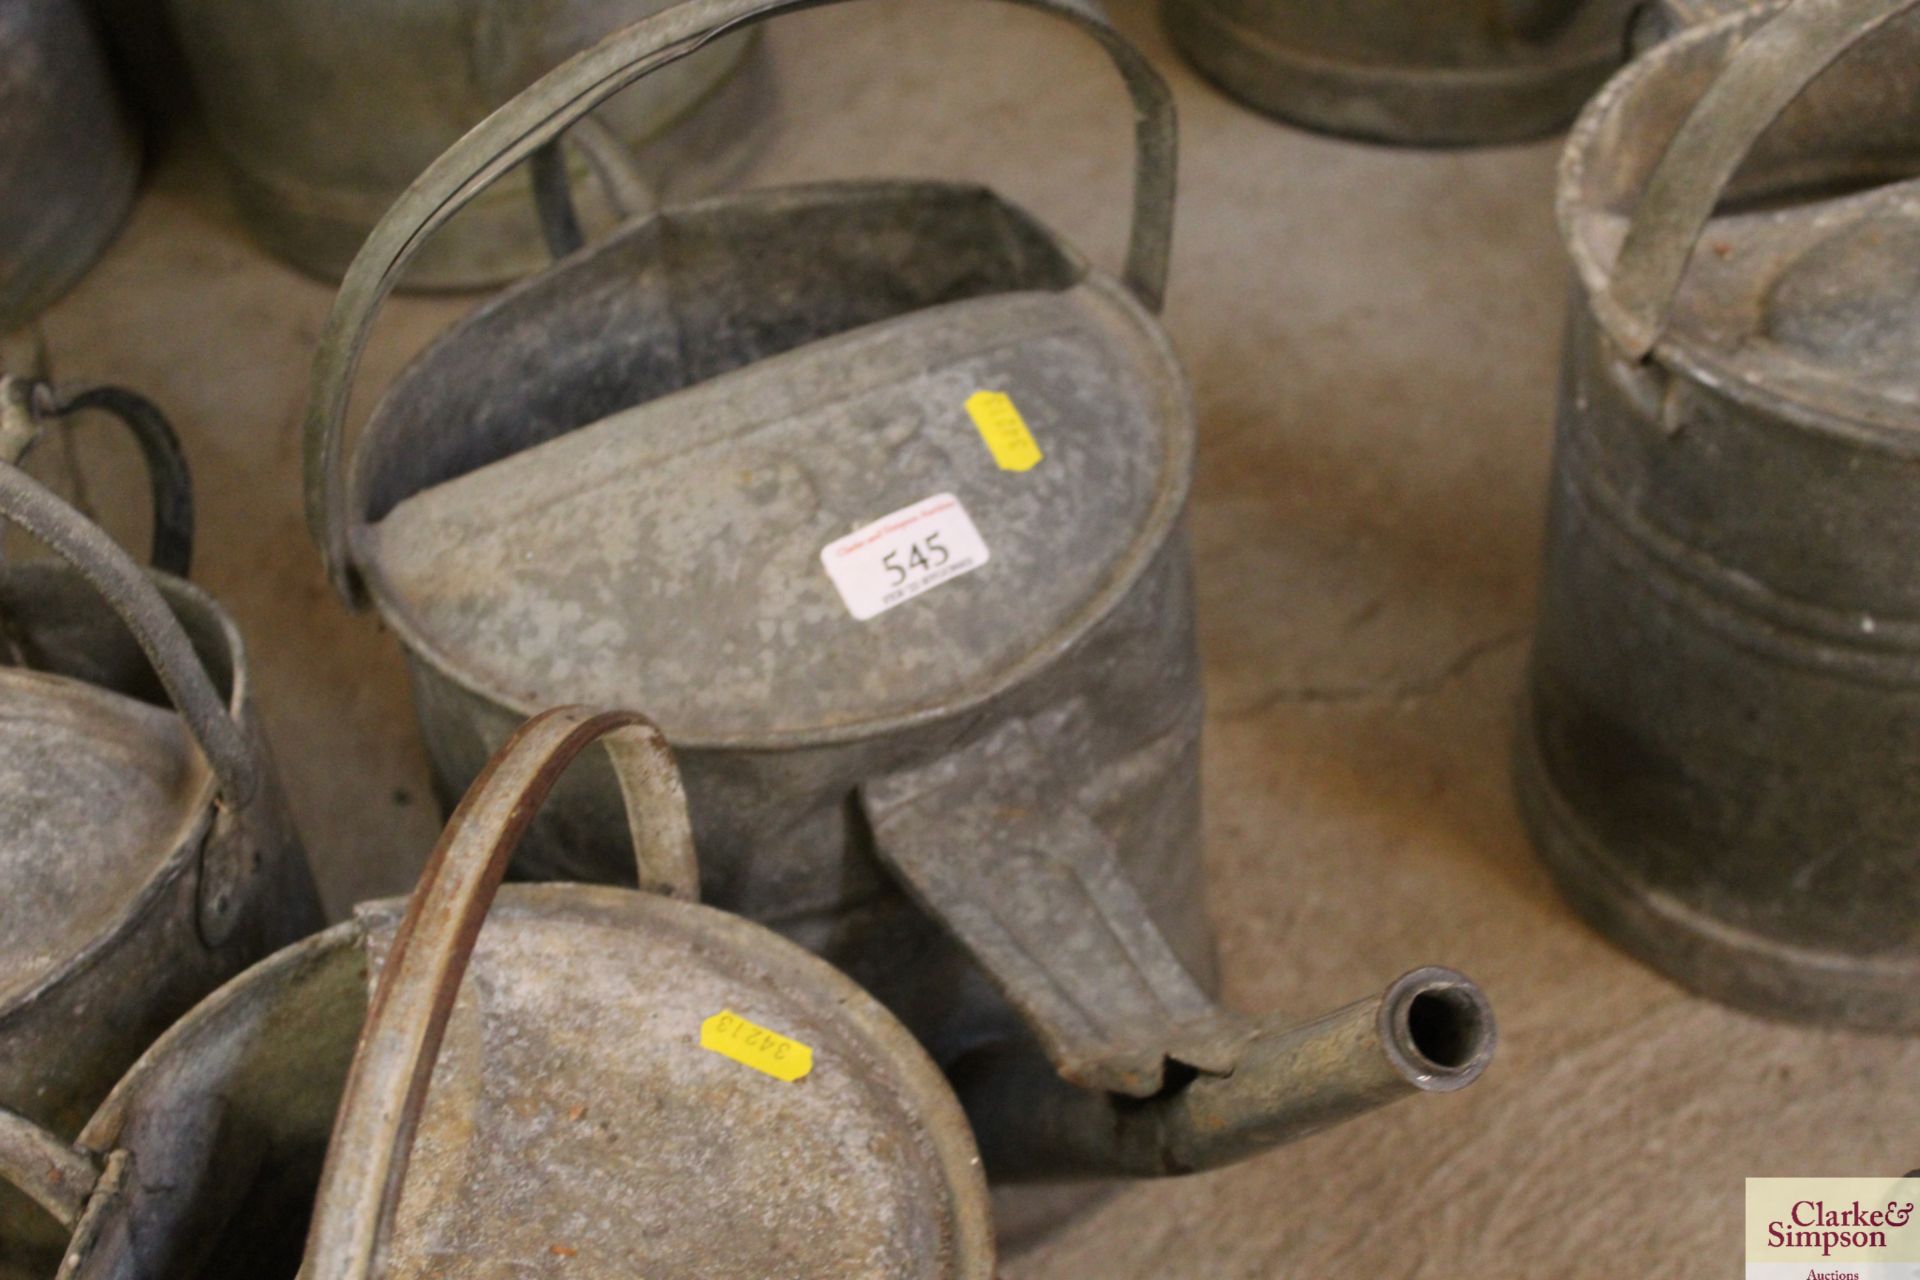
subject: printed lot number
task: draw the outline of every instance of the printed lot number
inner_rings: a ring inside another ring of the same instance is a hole
[[[806,1076],[812,1068],[812,1051],[808,1046],[753,1023],[729,1010],[723,1010],[702,1022],[700,1036],[700,1046],[790,1084]]]
[[[962,505],[953,494],[940,494],[894,512],[826,546],[821,553],[821,562],[853,618],[864,621],[989,562],[989,549]]]

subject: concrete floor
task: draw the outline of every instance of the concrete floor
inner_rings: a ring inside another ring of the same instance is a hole
[[[1556,145],[1473,153],[1401,153],[1309,137],[1239,110],[1173,58],[1145,0],[1116,0],[1116,18],[1173,79],[1184,117],[1183,196],[1167,322],[1190,370],[1202,426],[1194,525],[1209,696],[1206,796],[1213,895],[1231,998],[1243,1008],[1315,1010],[1367,993],[1418,963],[1452,963],[1483,982],[1502,1018],[1502,1053],[1482,1083],[1461,1095],[1418,1100],[1217,1175],[1135,1188],[1004,1268],[1007,1278],[1703,1276],[1737,1265],[1746,1175],[1898,1173],[1920,1162],[1920,1043],[1783,1029],[1697,1001],[1616,954],[1571,917],[1530,855],[1508,791],[1507,757],[1532,605],[1565,273],[1550,207]],[[312,344],[332,292],[268,259],[239,236],[203,144],[188,136],[171,148],[113,251],[43,322],[60,377],[121,381],[168,408],[192,452],[203,514],[198,577],[236,613],[253,649],[262,704],[330,908],[407,889],[437,830],[395,644],[370,618],[346,615],[325,587],[299,515],[298,429]],[[890,1],[797,16],[770,31],[785,107],[754,179],[865,174],[961,175],[991,181],[1111,264],[1123,239],[1129,134],[1122,95],[1096,52],[1046,19],[1002,6]],[[361,407],[415,349],[472,300],[412,299],[394,306],[363,369]],[[144,520],[125,458],[91,443],[80,452],[96,503],[131,537]]]

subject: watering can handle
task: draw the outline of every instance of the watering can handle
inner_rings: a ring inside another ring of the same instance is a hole
[[[102,597],[135,638],[209,764],[226,805],[235,811],[253,799],[259,771],[247,740],[233,720],[183,628],[150,578],[105,532],[15,465],[0,461],[0,518],[18,525],[72,566]]]
[[[814,8],[839,0],[689,0],[617,31],[546,75],[490,115],[427,168],[380,220],[348,269],[322,334],[313,367],[305,426],[305,503],[309,527],[336,590],[355,608],[364,605],[364,593],[353,572],[346,530],[346,493],[341,470],[342,433],[358,361],[379,308],[406,266],[432,232],[498,178],[624,87],[732,32],[785,13]],[[1170,251],[1178,131],[1171,92],[1145,56],[1113,30],[1094,0],[1007,0],[1066,18],[1099,40],[1121,72],[1137,113],[1134,218],[1124,277],[1143,304],[1157,311],[1162,301]]]
[[[0,1182],[15,1188],[46,1210],[64,1230],[71,1231],[76,1227],[102,1172],[90,1156],[72,1147],[49,1132],[13,1112],[0,1107]]]
[[[625,144],[595,116],[588,115],[575,123],[565,138],[583,156],[621,223],[646,214],[658,205]],[[558,140],[536,150],[528,160],[535,204],[542,237],[552,258],[557,261],[584,247],[585,238],[574,202],[565,155]]]
[[[194,514],[191,479],[179,441],[163,414],[153,403],[132,391],[112,386],[94,386],[68,392],[59,391],[43,380],[0,376],[0,459],[18,463],[39,439],[44,421],[92,410],[105,411],[122,420],[140,449],[149,474],[153,525],[150,550],[152,567],[184,579],[190,571],[194,529]]]
[[[362,1280],[376,1273],[400,1194],[438,1051],[477,938],[515,846],[562,772],[590,743],[603,739],[620,777],[643,887],[691,900],[697,892],[692,836],[677,767],[663,735],[639,713],[571,707],[547,711],[526,722],[493,756],[451,817],[413,893],[379,979],[334,1126],[301,1272],[302,1280]]]
[[[1664,335],[1685,270],[1727,183],[1761,135],[1822,72],[1850,48],[1894,18],[1920,4],[1920,0],[1791,0],[1738,47],[1670,141],[1636,206],[1609,285],[1594,301],[1600,320],[1627,356],[1645,359]]]

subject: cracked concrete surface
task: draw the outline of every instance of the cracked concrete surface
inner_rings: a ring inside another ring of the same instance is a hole
[[[1214,713],[1217,720],[1238,720],[1259,717],[1282,705],[1343,704],[1362,702],[1401,702],[1430,696],[1443,690],[1451,682],[1463,676],[1478,662],[1524,640],[1530,631],[1526,626],[1517,626],[1473,642],[1433,670],[1386,681],[1362,684],[1289,686],[1265,690],[1245,706],[1222,709]]]
[[[1202,435],[1193,517],[1210,705],[1205,789],[1213,896],[1230,996],[1241,1008],[1315,1010],[1367,993],[1421,962],[1453,963],[1484,983],[1502,1019],[1502,1053],[1481,1084],[1463,1094],[1416,1100],[1229,1171],[1133,1189],[1002,1269],[1009,1280],[1594,1276],[1703,1277],[1737,1266],[1746,1175],[1899,1173],[1920,1163],[1920,1044],[1777,1027],[1693,999],[1613,952],[1571,917],[1528,851],[1509,796],[1507,758],[1535,579],[1565,270],[1550,211],[1556,144],[1483,152],[1397,153],[1292,132],[1232,105],[1174,60],[1145,0],[1115,0],[1116,19],[1168,72],[1184,115],[1183,191],[1167,322],[1196,388]],[[326,589],[298,513],[298,424],[312,343],[332,292],[267,259],[239,236],[201,142],[187,135],[162,159],[118,244],[44,325],[61,376],[127,382],[167,407],[191,450],[201,496],[200,578],[237,614],[253,650],[267,720],[331,910],[408,887],[437,830],[396,647],[371,618],[346,616]],[[769,32],[786,104],[758,178],[871,174],[960,175],[992,181],[1111,265],[1124,235],[1127,132],[1123,97],[1096,53],[1040,16],[990,4],[876,0],[784,20]],[[409,299],[394,307],[364,365],[360,409],[416,348],[472,299]],[[78,437],[94,497],[123,536],[141,537],[140,487],[109,432]],[[58,450],[45,449],[36,469],[58,477]]]

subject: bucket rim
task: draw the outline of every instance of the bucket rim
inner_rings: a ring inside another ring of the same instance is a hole
[[[1607,145],[1603,136],[1608,124],[1626,104],[1670,72],[1671,64],[1699,46],[1731,41],[1762,26],[1784,6],[1785,0],[1769,0],[1688,26],[1637,57],[1611,77],[1580,112],[1562,150],[1556,177],[1556,218],[1562,243],[1572,264],[1580,301],[1610,346],[1624,359],[1604,322],[1613,269],[1582,230],[1582,222],[1602,209],[1591,196],[1589,179]],[[1822,397],[1806,384],[1771,379],[1716,352],[1698,336],[1677,324],[1668,326],[1644,360],[1713,393],[1808,431],[1896,457],[1920,459],[1920,407],[1871,390],[1848,396],[1836,383],[1835,393]]]

